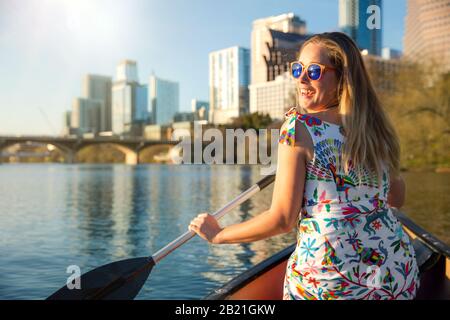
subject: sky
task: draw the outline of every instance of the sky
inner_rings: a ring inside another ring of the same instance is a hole
[[[147,84],[152,73],[161,78],[180,82],[180,111],[189,111],[191,99],[209,100],[208,79],[208,56],[209,52],[237,45],[249,48],[252,20],[292,12],[306,21],[307,33],[318,33],[328,31],[338,31],[338,0],[106,0],[0,0],[0,135],[57,135],[61,133],[64,111],[71,109],[72,98],[81,96],[82,77],[86,74],[97,74],[115,77],[117,63],[124,59],[136,60],[140,82]],[[406,0],[384,0],[382,9],[383,46],[403,50],[404,19],[406,12]]]

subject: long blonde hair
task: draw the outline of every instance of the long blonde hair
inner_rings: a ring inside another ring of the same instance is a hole
[[[382,107],[366,68],[360,52],[353,40],[344,33],[335,32],[314,35],[303,43],[300,52],[308,44],[314,43],[328,49],[328,56],[332,64],[336,69],[336,73],[338,80],[337,97],[339,104],[339,112],[342,118],[346,139],[343,150],[343,160],[345,173],[349,171],[349,159],[355,168],[362,167],[375,172],[380,180],[383,170],[382,165],[387,167],[393,176],[398,176],[400,167],[400,147],[398,137],[392,124]]]

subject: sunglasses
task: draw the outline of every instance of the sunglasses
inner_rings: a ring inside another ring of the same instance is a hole
[[[323,74],[326,70],[335,70],[335,68],[333,67],[317,63],[309,63],[306,67],[302,62],[298,61],[297,61],[290,63],[290,67],[291,75],[296,79],[300,78],[302,74],[304,69],[308,72],[306,72],[308,78],[315,81],[320,80]]]

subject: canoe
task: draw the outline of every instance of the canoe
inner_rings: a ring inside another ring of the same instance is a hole
[[[415,250],[420,272],[420,286],[415,299],[450,299],[450,247],[416,224],[403,213],[393,208],[394,213],[402,224],[404,229],[410,237]],[[205,297],[206,300],[278,300],[282,299],[283,283],[288,259],[295,248],[295,244],[293,244],[234,278],[220,288],[215,290]]]

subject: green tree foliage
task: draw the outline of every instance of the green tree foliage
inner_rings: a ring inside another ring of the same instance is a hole
[[[270,115],[256,112],[250,114],[246,114],[236,118],[234,118],[230,126],[226,127],[236,128],[241,128],[245,130],[250,129],[254,129],[258,131],[260,129],[264,129],[268,127],[272,122]]]
[[[418,168],[425,169],[442,167],[446,168],[450,167],[449,141],[450,127],[450,73],[442,73],[441,66],[434,64],[423,65],[405,64],[397,73],[394,79],[393,91],[380,93],[381,99],[395,126],[400,139],[402,155],[401,163],[403,167],[414,169]]]

